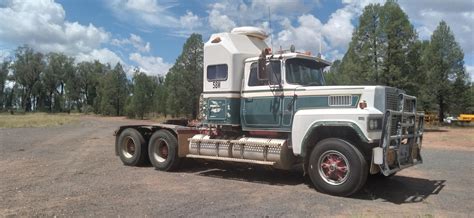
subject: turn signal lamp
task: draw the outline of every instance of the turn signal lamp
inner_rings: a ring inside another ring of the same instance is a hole
[[[362,109],[366,108],[367,106],[367,102],[364,100],[363,100],[359,103],[359,107]]]

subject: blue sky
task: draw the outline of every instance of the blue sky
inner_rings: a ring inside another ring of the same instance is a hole
[[[331,60],[343,57],[351,38],[352,32],[357,24],[357,17],[361,14],[363,7],[370,3],[383,3],[383,0],[238,0],[229,1],[191,0],[186,1],[168,0],[22,0],[0,0],[0,58],[12,56],[16,47],[27,43],[40,52],[61,52],[74,57],[79,61],[99,59],[101,62],[114,64],[118,61],[122,62],[128,71],[138,66],[149,74],[165,75],[179,54],[186,39],[193,31],[202,34],[205,42],[213,32],[228,31],[237,26],[250,25],[263,28],[272,35],[274,47],[295,45],[298,50],[309,50],[316,54],[321,40],[324,57]],[[465,54],[466,70],[474,76],[474,2],[470,0],[420,0],[416,1],[398,0],[401,6],[408,15],[421,39],[428,39],[440,20],[444,19],[452,29]],[[268,7],[271,11],[271,26],[268,20]]]

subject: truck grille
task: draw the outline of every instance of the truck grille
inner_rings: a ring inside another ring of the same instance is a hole
[[[385,99],[386,98],[385,104],[386,106],[386,110],[393,110],[398,111],[399,109],[399,93],[397,89],[395,88],[388,87],[387,86],[385,94],[386,93]],[[394,116],[393,118],[392,116],[391,127],[391,135],[395,135],[397,134],[396,129],[397,131],[397,126],[399,121],[398,117]]]
[[[388,110],[400,111],[401,109],[400,100],[401,102],[400,95],[400,94],[404,92],[400,90],[395,88],[389,87],[387,87],[385,91],[385,109]],[[405,99],[403,109],[404,112],[416,112],[416,100],[413,100]],[[401,117],[397,116],[392,116],[391,127],[391,135],[393,135],[397,134],[396,131],[397,127],[400,122],[406,122],[406,120],[401,120]]]
[[[398,112],[399,108],[398,104],[399,102],[399,94],[397,90],[398,89],[386,87],[386,92],[386,110],[397,110]]]

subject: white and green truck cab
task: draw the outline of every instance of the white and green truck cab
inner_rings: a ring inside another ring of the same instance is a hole
[[[331,63],[307,53],[295,52],[295,48],[273,52],[265,42],[266,34],[260,29],[252,27],[239,27],[228,33],[213,34],[204,46],[203,90],[200,101],[200,123],[191,123],[174,120],[152,125],[136,125],[122,126],[116,130],[116,153],[125,165],[141,165],[150,162],[156,169],[167,171],[177,170],[182,158],[192,158],[266,165],[281,169],[290,169],[298,165],[302,166],[318,191],[334,195],[347,196],[357,192],[364,184],[369,174],[393,175],[398,171],[422,162],[420,154],[423,131],[423,114],[416,111],[416,98],[397,88],[382,86],[326,86],[322,70]]]

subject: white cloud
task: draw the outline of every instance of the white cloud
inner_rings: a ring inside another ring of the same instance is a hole
[[[465,65],[467,74],[468,74],[471,80],[471,82],[474,82],[474,65]]]
[[[311,51],[315,54],[319,53],[320,45],[321,43],[321,51],[324,55],[331,60],[337,59],[342,57],[340,50],[345,50],[351,39],[354,27],[351,23],[351,19],[353,19],[353,14],[346,9],[340,9],[333,13],[327,23],[323,23],[317,18],[310,14],[305,14],[298,17],[296,25],[293,25],[289,19],[286,19],[281,22],[282,30],[277,35],[276,45],[287,49],[292,44],[296,46],[296,50]]]
[[[113,66],[118,63],[120,63],[125,66],[125,62],[116,54],[112,51],[106,48],[101,48],[103,49],[95,49],[90,52],[86,53],[80,53],[76,55],[76,62],[89,61],[99,60],[101,63],[108,63],[112,65]]]
[[[200,18],[192,12],[191,11],[187,11],[186,14],[180,17],[180,23],[183,28],[192,30],[202,26],[202,22]]]
[[[470,0],[442,1],[420,0],[415,1],[401,0],[398,2],[404,10],[409,16],[411,21],[415,26],[419,34],[421,39],[429,39],[432,33],[436,28],[441,20],[445,20],[450,27],[465,53],[474,53],[474,2]]]
[[[69,22],[65,20],[65,12],[61,5],[53,1],[43,0],[28,1],[12,0],[0,7],[0,40],[4,43],[19,45],[22,44],[28,44],[37,50],[44,52],[62,52],[68,55],[74,55],[80,52],[84,54],[93,50],[109,40],[110,34],[101,28],[97,27],[92,24],[82,25],[76,22]]]
[[[376,1],[351,1],[347,0],[343,1],[344,7],[339,9],[330,15],[329,19],[325,24],[313,15],[308,13],[316,6],[320,5],[320,1],[309,1],[299,0],[291,1],[269,0],[254,0],[249,3],[239,0],[224,3],[220,2],[210,4],[208,14],[209,25],[216,31],[230,31],[233,27],[245,25],[259,26],[265,29],[269,34],[273,36],[273,43],[277,48],[280,46],[287,48],[292,44],[296,45],[297,50],[309,50],[315,53],[319,52],[319,45],[322,45],[323,53],[327,54],[329,59],[340,58],[342,51],[346,49],[351,39],[354,26],[352,23],[362,11],[363,7],[372,2],[382,2],[382,0]],[[277,26],[270,28],[268,20],[268,10],[270,7],[272,24]],[[273,30],[280,30],[274,34]]]
[[[319,37],[322,29],[322,24],[319,19],[309,14],[304,14],[298,18],[298,22],[297,26],[293,26],[290,20],[286,19],[281,23],[283,30],[278,33],[277,41],[276,42],[277,46],[281,46],[288,49],[291,44],[294,44],[298,51],[302,49],[307,50],[315,50],[319,47],[319,43],[314,43],[319,41]]]
[[[126,0],[125,3],[126,8],[140,12],[150,13],[154,13],[162,10],[159,8],[156,0]]]
[[[123,46],[130,45],[137,50],[141,52],[149,52],[151,48],[150,42],[146,42],[139,36],[134,34],[130,34],[130,37],[125,39],[113,39],[110,43],[116,46]]]
[[[349,7],[345,7],[337,10],[332,14],[331,14],[330,18],[326,24],[322,27],[322,33],[324,36],[330,43],[332,47],[337,47],[342,48],[346,47],[351,40],[354,27],[351,22],[354,18],[355,14]]]
[[[209,23],[212,29],[213,29],[220,32],[227,32],[229,31],[236,26],[236,23],[227,15],[223,13],[221,13],[221,11],[225,11],[227,9],[225,4],[215,3],[217,4],[212,5],[212,9],[209,13]]]
[[[31,1],[14,0],[0,3],[0,41],[2,45],[15,46],[24,44],[28,44],[36,50],[44,53],[51,52],[60,52],[76,58],[76,62],[98,60],[103,63],[108,63],[113,66],[119,62],[123,65],[126,70],[131,68],[116,52],[104,47],[108,44],[119,46],[129,45],[139,52],[149,52],[151,48],[150,42],[145,42],[139,35],[131,34],[129,38],[110,40],[110,33],[101,28],[97,27],[92,24],[84,25],[78,23],[65,20],[65,12],[63,7],[59,4],[51,0],[39,0]],[[164,74],[168,71],[170,64],[164,62],[162,58],[150,56],[142,56],[136,52],[130,55],[130,60],[136,62],[138,66],[149,72]],[[138,1],[130,1],[124,2],[125,6],[134,11],[142,11],[146,13],[160,12],[163,8],[155,7],[157,1],[149,1],[142,0]],[[0,53],[0,59],[11,54],[2,50]]]
[[[415,1],[407,0],[401,0],[397,2],[408,16],[411,22],[416,29],[421,39],[430,39],[431,35],[438,25],[441,20],[445,20],[450,27],[465,53],[470,53],[474,55],[474,4],[472,0],[441,1],[425,0],[419,0]],[[350,5],[356,10],[361,11],[367,5],[371,3],[379,3],[383,4],[384,1],[378,0],[343,0],[343,3]]]
[[[141,54],[137,53],[133,53],[129,55],[129,59],[133,61],[138,64],[140,70],[148,74],[149,75],[164,75],[168,72],[171,67],[171,64],[164,61],[161,57],[149,56],[142,56]]]
[[[10,57],[10,52],[8,50],[4,50],[0,49],[0,62],[3,62],[6,58]]]
[[[105,2],[111,10],[116,18],[124,22],[132,24],[142,31],[147,32],[151,32],[157,28],[165,28],[168,35],[183,37],[188,37],[193,32],[205,32],[201,28],[203,19],[191,11],[186,11],[186,13],[180,16],[173,13],[170,9],[176,6],[179,3],[171,2],[159,2],[156,0],[110,0]]]
[[[310,1],[304,0],[294,0],[290,1],[274,0],[255,0],[251,1],[235,0],[233,1],[220,1],[208,5],[209,8],[208,13],[208,22],[212,29],[216,31],[228,31],[237,26],[263,26],[266,21],[268,24],[269,12],[268,14],[270,8],[272,22],[278,23],[285,19],[292,19],[301,14],[309,12],[315,5],[319,5],[319,0],[314,0]]]
[[[267,12],[269,7],[273,13],[282,13],[286,14],[294,12],[304,12],[311,8],[312,8],[313,3],[319,4],[319,1],[314,1],[294,0],[289,1],[287,0],[253,0],[251,4],[251,8],[259,10],[263,10],[263,12]],[[267,13],[263,15],[267,16]]]
[[[87,25],[83,25],[76,22],[70,22],[65,20],[65,11],[61,5],[51,0],[39,0],[31,1],[13,0],[7,2],[0,7],[0,42],[15,46],[27,44],[34,49],[43,53],[54,52],[60,52],[76,58],[76,61],[87,61],[98,60],[104,63],[110,63],[113,65],[119,62],[123,62],[119,56],[109,49],[100,47],[109,42],[110,33],[90,23]]]
[[[179,27],[180,22],[178,18],[172,13],[168,9],[173,5],[163,5],[159,4],[156,0],[110,0],[105,2],[114,14],[116,18],[126,22],[131,22],[136,25],[140,26],[144,28],[149,27],[167,27],[171,28],[175,27]]]

